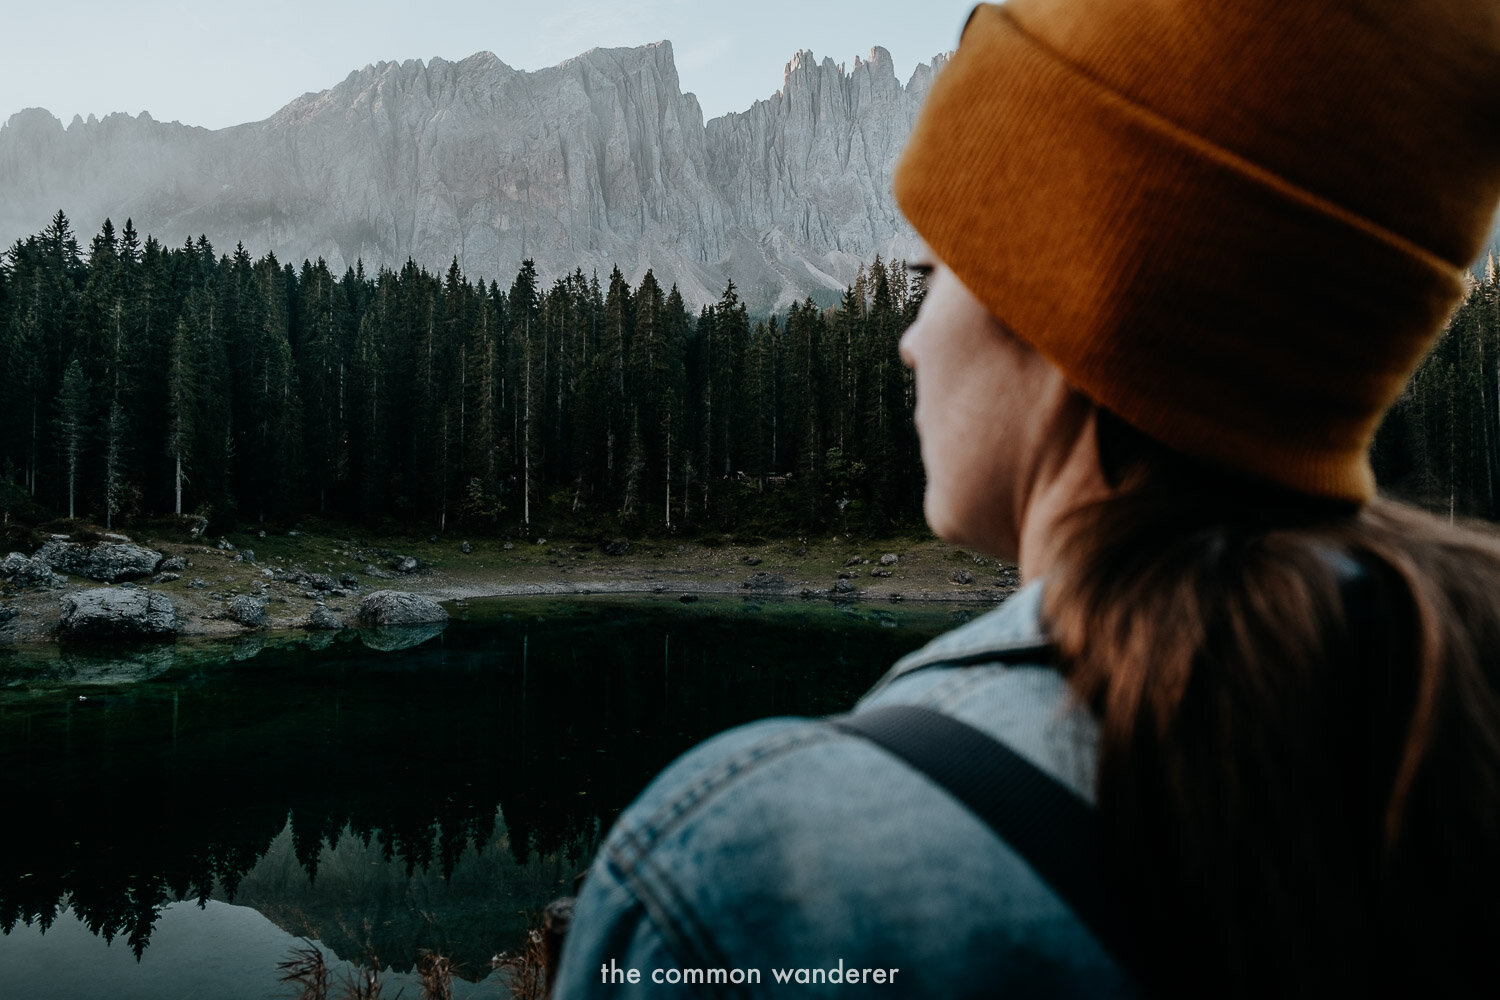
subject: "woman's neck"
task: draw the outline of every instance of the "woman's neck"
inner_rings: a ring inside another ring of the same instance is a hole
[[[1032,580],[1045,576],[1059,557],[1060,522],[1080,508],[1105,498],[1113,491],[1101,468],[1096,433],[1098,408],[1077,394],[1075,402],[1059,407],[1057,419],[1053,422],[1051,438],[1056,446],[1039,451],[1041,457],[1033,469],[1030,489],[1020,496],[1017,522],[1020,526],[1017,559],[1022,580]]]

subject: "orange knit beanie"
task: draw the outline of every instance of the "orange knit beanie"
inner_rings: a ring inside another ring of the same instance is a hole
[[[1170,447],[1318,496],[1363,501],[1374,493],[1367,451],[1379,422],[1463,291],[1462,272],[1481,249],[1500,194],[1500,4],[1493,0],[1013,0],[975,8],[956,53],[937,78],[896,171],[895,190],[900,207],[934,252],[1005,325],[1057,364],[1081,392]]]

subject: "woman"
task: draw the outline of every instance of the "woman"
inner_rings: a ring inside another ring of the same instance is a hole
[[[1500,197],[1500,13],[1490,0],[1224,0],[1016,0],[977,9],[928,99],[896,176],[897,201],[929,247],[930,291],[901,351],[915,372],[929,521],[939,536],[1019,561],[1027,585],[1000,608],[900,662],[847,720],[769,720],[713,739],[670,767],[622,817],[588,876],[557,984],[561,996],[831,994],[878,989],[883,996],[1477,994],[1500,980],[1500,544],[1375,497],[1367,452],[1377,424],[1457,300]],[[872,737],[861,721],[893,706],[922,706],[972,726],[1091,809],[1088,830],[1057,820],[1059,847],[1006,824],[1034,800],[1001,807]]]

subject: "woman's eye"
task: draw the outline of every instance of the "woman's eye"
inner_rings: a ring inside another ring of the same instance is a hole
[[[934,268],[932,264],[921,261],[907,262],[906,270],[915,277],[926,279],[933,273]]]

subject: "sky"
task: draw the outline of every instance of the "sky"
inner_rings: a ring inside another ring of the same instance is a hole
[[[448,0],[440,5],[411,0],[54,0],[19,4],[5,13],[0,52],[0,123],[22,108],[44,107],[68,125],[74,115],[149,112],[155,119],[215,128],[264,119],[296,97],[332,87],[366,63],[439,56],[452,62],[486,49],[514,68],[534,71],[592,49],[671,40],[682,89],[696,94],[707,119],[746,108],[780,89],[784,66],[797,50],[807,49],[850,67],[878,44],[891,52],[898,77],[904,84],[917,64],[953,48],[973,0],[627,0]]]

